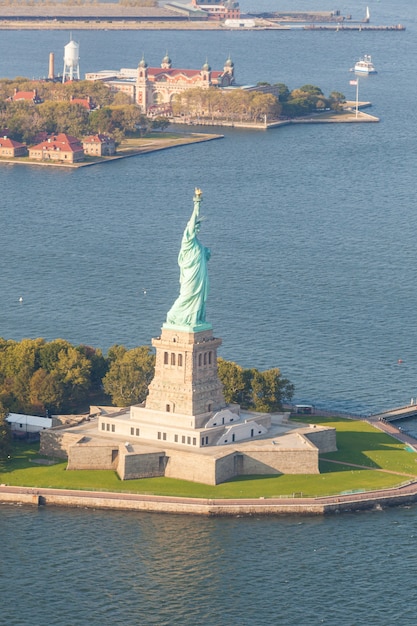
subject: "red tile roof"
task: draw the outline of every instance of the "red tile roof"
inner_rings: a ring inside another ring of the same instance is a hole
[[[106,135],[99,133],[97,134],[88,136],[83,139],[83,143],[102,143],[111,142],[114,140],[113,139]]]
[[[4,138],[0,138],[0,148],[16,148],[25,147],[25,145],[12,139],[5,137]]]
[[[86,108],[86,109],[91,110],[95,107],[94,106],[91,101],[91,97],[83,98],[76,98],[72,96],[70,102],[73,104],[79,104]]]
[[[75,137],[68,135],[65,133],[59,133],[59,134],[50,136],[47,140],[43,141],[35,146],[32,147],[32,150],[45,150],[50,151],[59,150],[63,152],[73,152],[84,151],[81,142]]]
[[[155,67],[149,67],[148,70],[148,76],[158,80],[164,75],[167,77],[172,78],[182,75],[187,78],[192,78],[201,75],[201,70],[191,69],[176,69],[178,68],[167,69]],[[211,78],[217,78],[224,73],[221,71],[210,71]]]
[[[42,101],[41,100],[37,94],[37,93],[36,89],[35,89],[31,91],[18,91],[15,89],[14,95],[7,99],[13,101],[20,101],[18,100],[30,101],[35,103],[39,103]]]

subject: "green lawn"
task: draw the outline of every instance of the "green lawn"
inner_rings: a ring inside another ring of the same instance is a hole
[[[115,472],[102,470],[86,471],[66,471],[66,462],[60,461],[53,465],[38,465],[33,461],[40,458],[36,447],[16,443],[11,459],[0,465],[0,482],[12,485],[80,489],[208,498],[253,498],[281,496],[314,496],[331,495],[352,491],[364,491],[395,486],[417,477],[417,454],[411,452],[401,443],[364,422],[344,419],[309,416],[309,422],[334,426],[337,430],[338,452],[322,455],[320,462],[320,475],[290,475],[259,477],[253,476],[240,477],[216,486],[211,486],[174,479],[160,478],[121,481]],[[352,467],[347,463],[364,466],[368,469]],[[335,464],[329,460],[335,460],[341,463]]]

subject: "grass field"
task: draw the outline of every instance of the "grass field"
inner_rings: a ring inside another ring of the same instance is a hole
[[[37,461],[42,460],[36,447],[20,443],[14,447],[12,458],[0,465],[0,482],[9,485],[108,491],[205,498],[251,498],[289,496],[308,497],[339,494],[345,492],[365,491],[396,486],[417,477],[417,454],[407,450],[405,445],[368,424],[361,421],[313,416],[308,420],[312,423],[334,426],[337,430],[338,452],[321,455],[319,475],[287,475],[262,477],[252,476],[240,477],[217,486],[211,486],[174,479],[160,478],[121,481],[115,472],[106,470],[78,471],[66,471],[66,462],[59,461],[51,465],[39,465]]]

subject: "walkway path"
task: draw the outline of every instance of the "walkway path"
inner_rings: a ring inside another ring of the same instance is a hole
[[[417,502],[417,480],[411,480],[397,488],[383,489],[370,492],[353,492],[334,496],[310,497],[290,497],[245,499],[205,499],[150,495],[56,489],[19,487],[0,485],[0,502],[18,503],[38,506],[47,505],[102,509],[159,512],[216,516],[300,514],[317,515],[371,509],[408,504]]]

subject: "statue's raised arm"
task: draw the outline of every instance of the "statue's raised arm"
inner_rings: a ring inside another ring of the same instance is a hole
[[[196,188],[193,200],[194,200],[194,207],[193,212],[188,222],[185,230],[183,236],[183,240],[185,238],[189,239],[196,236],[198,234],[200,226],[199,216],[200,210],[200,204],[202,200],[202,192],[200,188]]]
[[[196,188],[194,196],[194,208],[183,234],[180,252],[178,258],[178,262],[180,269],[180,294],[167,315],[167,324],[175,326],[195,328],[205,323],[206,304],[209,288],[208,272],[207,263],[210,257],[210,250],[201,244],[197,236],[199,232],[201,222],[200,213],[200,204],[202,200],[202,193],[200,189]]]

